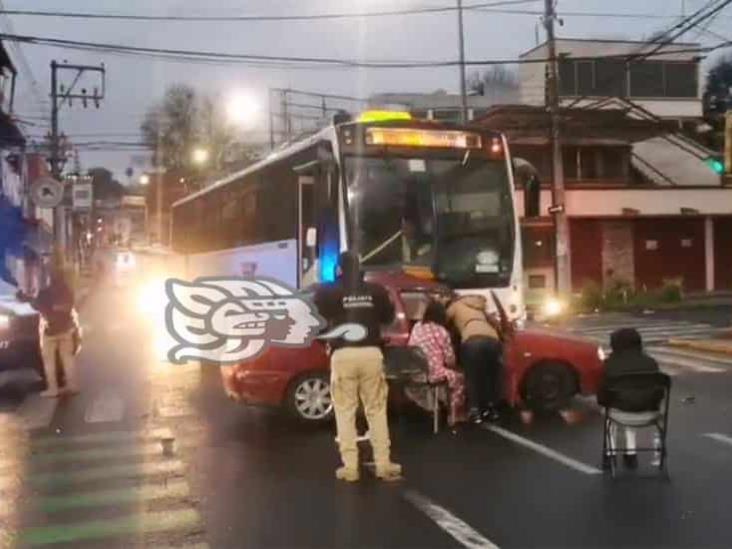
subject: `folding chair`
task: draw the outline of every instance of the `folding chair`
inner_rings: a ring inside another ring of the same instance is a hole
[[[418,347],[411,346],[386,348],[385,357],[385,371],[387,379],[402,391],[409,387],[420,388],[428,388],[430,392],[431,411],[433,418],[433,434],[439,433],[440,397],[441,391],[447,391],[448,401],[450,396],[447,381],[430,382],[428,377],[429,367],[427,358]]]
[[[653,452],[659,454],[658,468],[662,476],[668,477],[666,464],[667,458],[666,442],[667,438],[671,383],[671,379],[667,374],[659,373],[633,373],[615,377],[608,381],[602,404],[605,408],[604,421],[602,458],[603,468],[607,470],[606,464],[609,464],[610,475],[615,479],[617,467],[617,456]],[[641,429],[646,428],[655,428],[659,443],[658,447],[638,447],[634,448],[619,447],[614,435],[619,428]],[[627,394],[631,392],[637,397],[646,398],[650,404],[643,409],[624,410],[613,405],[621,402],[623,393]],[[656,405],[651,405],[655,401]]]

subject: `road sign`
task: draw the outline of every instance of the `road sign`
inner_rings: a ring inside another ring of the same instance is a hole
[[[92,183],[75,183],[72,187],[72,192],[73,206],[74,210],[87,210],[92,208],[93,200],[93,190]]]
[[[54,208],[60,204],[63,199],[63,184],[56,180],[50,177],[43,176],[35,180],[30,189],[31,198],[36,205],[43,208]]]

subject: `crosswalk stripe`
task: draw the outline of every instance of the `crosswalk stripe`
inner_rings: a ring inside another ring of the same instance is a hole
[[[687,333],[694,333],[713,332],[715,328],[711,326],[705,325],[675,326],[667,326],[650,327],[635,327],[636,330],[642,334],[677,334],[681,335]],[[594,328],[590,329],[581,329],[576,332],[579,333],[591,335],[603,335],[607,334],[609,336],[613,329],[601,328]]]
[[[150,533],[198,528],[202,530],[203,524],[200,516],[196,511],[188,509],[174,511],[154,512],[117,518],[59,525],[34,527],[23,531],[20,536],[21,545],[40,546],[66,542],[77,542],[85,540],[104,539],[122,535],[141,535]]]
[[[59,446],[73,446],[85,443],[127,443],[135,441],[154,440],[158,440],[162,438],[170,438],[174,435],[171,430],[167,428],[136,431],[108,431],[96,433],[77,435],[69,435],[62,433],[57,435],[40,437],[34,438],[32,445],[35,448],[49,448]]]
[[[148,443],[137,446],[119,447],[107,447],[70,451],[45,452],[41,454],[34,455],[30,457],[31,464],[35,466],[42,465],[58,464],[69,462],[77,462],[113,458],[129,458],[158,455],[162,455],[162,444],[158,443]]]
[[[720,356],[711,356],[705,353],[701,352],[687,351],[689,350],[673,347],[662,347],[658,348],[653,348],[649,351],[656,352],[661,351],[665,354],[700,360],[706,363],[714,364],[723,367],[732,368],[732,359],[725,359]]]
[[[38,508],[47,514],[76,508],[93,507],[99,505],[119,504],[132,502],[149,501],[174,497],[187,497],[190,492],[187,482],[179,480],[161,484],[153,484],[114,490],[108,490],[80,493],[58,496],[46,496],[37,500]]]
[[[158,462],[145,462],[112,466],[107,465],[99,467],[88,468],[76,471],[69,471],[37,473],[28,476],[28,483],[35,488],[49,487],[59,487],[97,480],[109,480],[117,478],[136,478],[147,477],[164,474],[182,474],[184,470],[184,464],[178,460]],[[4,478],[0,477],[0,487]]]
[[[698,372],[709,373],[718,373],[726,371],[724,368],[704,365],[692,359],[675,356],[662,351],[656,350],[654,349],[648,353],[658,361],[667,364],[672,364],[693,370]]]
[[[58,403],[58,398],[45,398],[35,393],[28,395],[17,409],[16,413],[20,421],[24,428],[29,430],[40,429],[48,427],[53,419]]]
[[[118,395],[111,391],[105,391],[95,398],[86,410],[84,418],[86,423],[100,423],[121,421],[124,415],[125,408],[123,399]]]

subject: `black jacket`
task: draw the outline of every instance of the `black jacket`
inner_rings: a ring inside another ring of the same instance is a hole
[[[315,304],[319,312],[328,322],[331,328],[348,323],[360,324],[367,329],[367,336],[364,340],[357,342],[352,342],[339,338],[331,341],[331,348],[377,346],[382,346],[381,326],[392,322],[394,318],[394,308],[385,289],[380,285],[357,280],[349,281],[342,278],[334,283],[321,286],[316,292],[314,299]]]
[[[655,373],[660,371],[658,364],[654,359],[639,349],[631,349],[613,353],[604,363],[605,369],[598,393],[598,403],[603,406],[607,406],[627,412],[657,411],[663,396],[663,391],[656,386],[649,386],[647,378],[635,380],[631,378],[624,378],[621,383],[619,379],[630,374]],[[614,388],[611,395],[610,387]]]

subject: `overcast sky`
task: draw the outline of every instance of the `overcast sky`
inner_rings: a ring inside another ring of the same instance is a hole
[[[361,96],[388,91],[432,91],[439,88],[458,90],[458,69],[365,70],[323,69],[268,69],[246,66],[226,66],[165,62],[153,59],[68,50],[43,46],[25,45],[21,48],[45,101],[49,92],[50,60],[84,64],[106,63],[107,71],[107,96],[100,109],[65,108],[61,118],[61,128],[76,141],[118,140],[139,141],[139,125],[145,111],[172,83],[185,82],[205,92],[225,96],[236,90],[245,90],[257,97],[263,108],[257,138],[265,138],[267,87],[285,87]],[[151,47],[292,56],[379,59],[441,60],[457,58],[457,34],[456,13],[455,12],[349,20],[264,22],[156,22],[83,20],[8,16],[16,34]],[[32,9],[162,15],[277,15],[378,10],[449,5],[455,0],[289,0],[155,0],[3,0],[6,9]],[[466,57],[470,59],[514,58],[535,45],[536,16],[465,11]],[[558,31],[559,37],[638,39],[671,25],[674,19],[566,17]],[[558,11],[633,13],[680,16],[683,3],[688,14],[708,0],[558,0]],[[10,53],[20,71],[15,112],[32,123],[46,124],[35,117],[44,112],[31,90],[31,77],[12,49]],[[128,152],[82,152],[83,168],[105,165],[121,176],[132,161]],[[732,36],[732,8],[728,8],[708,29]],[[720,41],[708,35],[691,32],[683,38],[711,44]],[[517,9],[540,10],[544,2],[540,0],[513,7]],[[43,134],[47,128],[24,126],[27,135]],[[482,0],[464,0],[465,6]],[[6,18],[2,31],[8,31]]]

